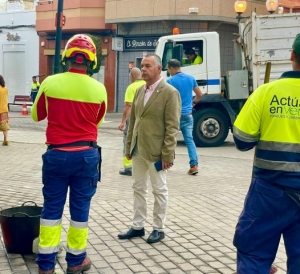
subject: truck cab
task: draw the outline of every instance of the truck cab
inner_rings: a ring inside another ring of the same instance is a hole
[[[225,75],[221,76],[221,63],[219,35],[215,32],[204,32],[164,36],[159,39],[155,53],[161,57],[163,66],[161,76],[168,79],[167,64],[168,60],[174,58],[180,61],[182,72],[193,75],[204,94],[200,102],[195,105],[193,110],[194,124],[193,138],[197,146],[219,146],[224,142],[239,112],[247,99],[256,88],[262,84],[276,80],[286,71],[292,70],[290,58],[292,46],[296,34],[300,33],[300,16],[296,13],[259,15],[252,11],[252,16],[245,21],[239,23],[239,33],[234,41],[234,50],[235,70],[226,71]],[[187,48],[192,48],[203,60],[201,64],[194,65],[190,64],[184,53]]]
[[[162,77],[166,80],[169,76],[167,69],[167,61],[174,58],[180,61],[182,66],[181,71],[194,76],[200,88],[204,95],[202,100],[194,107],[194,140],[197,146],[217,146],[223,143],[227,136],[229,131],[229,126],[235,118],[235,114],[230,108],[226,100],[222,97],[221,78],[221,73],[219,35],[217,32],[205,32],[201,33],[194,33],[173,35],[161,37],[158,42],[155,53],[161,57],[162,61]],[[184,53],[187,49],[193,49],[196,54],[202,57],[202,63],[194,65],[188,59]]]
[[[162,77],[166,80],[169,76],[167,70],[167,61],[173,58],[181,60],[182,66],[182,70],[186,73],[194,76],[203,93],[208,94],[220,94],[221,90],[220,82],[221,76],[220,54],[219,41],[219,35],[215,32],[208,32],[204,33],[198,33],[182,34],[162,37],[159,41],[155,53],[162,57]],[[183,53],[188,49],[193,49],[197,55],[198,55],[203,59],[201,64],[192,65],[191,63]]]

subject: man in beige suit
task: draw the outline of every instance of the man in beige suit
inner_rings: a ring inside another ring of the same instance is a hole
[[[166,180],[167,169],[173,165],[176,145],[176,136],[179,130],[181,110],[181,103],[180,96],[177,90],[162,79],[160,75],[162,66],[160,57],[154,54],[149,54],[144,57],[141,64],[142,77],[145,81],[147,85],[138,88],[133,102],[128,133],[126,141],[126,148],[125,152],[128,159],[132,159],[133,174],[134,208],[133,225],[127,232],[117,235],[121,239],[129,239],[135,237],[140,237],[145,235],[144,227],[147,215],[147,180],[149,175],[152,186],[154,198],[153,223],[153,230],[147,240],[148,244],[158,242],[164,238],[164,232],[168,194],[168,190]]]

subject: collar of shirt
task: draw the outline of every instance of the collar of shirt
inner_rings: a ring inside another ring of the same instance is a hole
[[[86,71],[72,68],[68,70],[69,72],[81,74],[85,74],[86,76]]]
[[[300,71],[287,71],[289,72],[285,72],[281,75],[280,79],[285,78],[300,78]]]
[[[162,79],[162,77],[160,77],[159,80],[154,83],[154,84],[149,87],[148,88],[146,83],[144,86],[144,89],[146,93],[148,91],[153,92],[155,90],[159,83]]]

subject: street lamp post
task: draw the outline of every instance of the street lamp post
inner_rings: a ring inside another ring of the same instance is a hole
[[[242,18],[245,18],[241,16],[244,11],[245,11],[247,6],[247,2],[243,0],[237,0],[235,3],[234,7],[236,12],[239,15],[235,18],[238,20],[238,24]]]
[[[56,36],[55,51],[54,70],[54,74],[55,74],[59,73],[60,57],[61,40],[62,36],[63,17],[63,0],[58,0],[58,5],[56,17]]]
[[[279,4],[278,5],[278,0],[267,0],[266,3],[266,8],[270,14],[274,13],[277,9]]]

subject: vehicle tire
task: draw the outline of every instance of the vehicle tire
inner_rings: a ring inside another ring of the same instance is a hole
[[[229,123],[226,115],[220,111],[216,109],[210,108],[202,109],[194,113],[194,128],[193,133],[194,141],[197,146],[208,147],[212,147],[219,146],[223,144],[228,135],[229,129]]]

